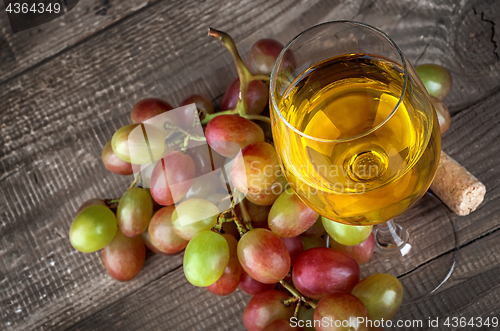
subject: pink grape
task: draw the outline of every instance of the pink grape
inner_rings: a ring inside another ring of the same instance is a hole
[[[150,194],[142,188],[134,187],[125,192],[120,199],[117,210],[117,215],[118,225],[123,234],[130,237],[138,236],[147,229],[153,213],[153,203]]]
[[[171,255],[163,252],[162,252],[155,247],[153,245],[150,240],[148,232],[148,230],[146,230],[140,236],[142,240],[146,247],[154,253],[160,255]]]
[[[239,286],[242,291],[250,295],[255,295],[258,293],[268,290],[274,289],[276,285],[276,283],[272,284],[265,284],[255,280],[245,272],[243,270],[240,280]]]
[[[172,109],[174,108],[171,105],[164,101],[160,99],[152,98],[148,98],[140,100],[136,103],[132,109],[131,114],[131,119],[133,123],[141,123],[149,119]]]
[[[223,156],[232,158],[237,155],[240,150],[251,143],[264,141],[264,133],[261,127],[255,123],[247,119],[237,115],[219,115],[211,120],[207,125],[205,132],[207,143],[218,153]]]
[[[193,178],[195,177],[195,167],[193,161],[190,156],[181,153],[176,151],[171,151],[160,160],[159,160],[154,168],[150,182],[150,190],[152,198],[159,204],[165,206],[171,205],[181,200],[191,187]]]
[[[451,117],[448,109],[444,104],[444,103],[437,98],[433,96],[430,96],[430,99],[433,106],[436,112],[440,128],[440,133],[443,134],[449,129],[451,122]]]
[[[277,290],[268,290],[257,294],[251,298],[246,307],[243,314],[243,322],[248,331],[260,331],[276,320],[283,319],[289,320],[293,316],[294,310],[294,306],[286,307],[280,302],[289,298],[289,295]]]
[[[283,48],[283,45],[277,41],[272,39],[261,39],[254,44],[251,48],[246,61],[247,66],[249,70],[252,74],[270,74],[278,57],[280,53]]]
[[[214,150],[208,144],[204,144],[198,146],[187,149],[186,154],[191,157],[195,166],[196,174],[199,176],[207,174],[220,168],[224,165],[225,158]]]
[[[366,308],[360,300],[353,295],[348,293],[333,293],[326,296],[320,300],[314,312],[315,328],[318,331],[328,331],[332,330],[341,331],[367,331],[366,321],[368,317],[368,313]],[[323,321],[328,320],[328,326],[324,325]]]
[[[277,235],[281,237],[288,238],[295,237],[301,234],[311,227],[316,221],[318,217],[318,214],[306,205],[294,192],[291,188],[289,188],[283,192],[274,203],[269,213],[268,220],[270,230]]]
[[[148,234],[152,245],[161,252],[168,254],[173,254],[181,251],[188,245],[188,241],[178,236],[175,232],[172,223],[172,215],[175,210],[175,206],[168,206],[162,208],[156,212],[149,223]]]
[[[181,102],[180,106],[183,106],[188,105],[194,103],[196,106],[197,110],[203,112],[207,114],[211,114],[214,113],[214,108],[212,102],[205,96],[198,94],[194,94],[187,97]]]
[[[254,279],[260,282],[268,284],[276,283],[283,279],[288,274],[291,264],[290,256],[284,243],[275,235],[269,230],[257,228],[250,231],[243,235],[239,241],[237,251],[239,260],[245,272],[249,274]]]
[[[225,238],[228,243],[229,249],[229,262],[222,275],[215,283],[207,287],[207,290],[214,294],[221,296],[225,296],[230,294],[234,292],[238,287],[240,280],[242,272],[242,268],[238,260],[237,253],[237,246],[238,242],[232,235],[228,234],[221,235]]]
[[[285,190],[288,184],[284,176],[280,174],[276,179],[271,186],[263,190],[256,192],[247,192],[246,196],[247,200],[257,205],[269,206],[272,205]]]
[[[382,274],[373,274],[363,279],[356,285],[352,291],[352,294],[361,300],[366,307],[368,311],[369,316],[372,321],[385,319],[384,320],[392,319],[398,312],[401,306],[403,298],[403,289],[399,280],[393,275],[381,273]]]
[[[346,254],[330,248],[312,248],[301,253],[296,260],[293,266],[293,282],[297,289],[304,295],[313,299],[320,299],[329,293],[340,292],[350,292],[359,281],[360,273],[359,267],[355,260]]]
[[[132,279],[139,273],[143,266],[145,260],[146,254],[145,246],[140,237],[135,237],[131,238],[126,236],[118,229],[114,238],[102,251],[102,256],[103,262],[109,274],[115,279],[119,281],[127,281]]]
[[[332,248],[345,253],[352,257],[359,265],[361,265],[369,261],[373,255],[374,251],[375,243],[373,232],[365,241],[360,244],[353,246],[348,246],[342,245],[337,242],[330,237],[330,244],[331,248]]]
[[[111,146],[111,141],[108,141],[103,148],[101,156],[103,163],[107,169],[116,174],[123,175],[132,175],[133,173],[132,164],[124,161],[117,157],[114,153]]]
[[[283,243],[284,243],[290,255],[292,266],[294,262],[299,255],[304,251],[304,247],[303,242],[300,236],[295,236],[297,237],[285,238],[280,238]]]
[[[254,114],[256,115],[261,114],[268,104],[269,89],[267,85],[261,81],[257,80],[253,80],[249,85],[247,95],[247,114]],[[239,98],[240,88],[240,83],[239,78],[236,78],[229,86],[226,91],[221,104],[221,110],[230,110],[235,109]]]
[[[271,186],[281,174],[281,172],[275,149],[271,144],[264,142],[255,142],[243,148],[239,154],[234,159],[231,169],[231,178],[234,185],[240,192],[247,193],[257,193]]]

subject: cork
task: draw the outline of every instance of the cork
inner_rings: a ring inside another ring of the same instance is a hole
[[[463,167],[445,153],[441,152],[440,162],[433,182],[430,188],[444,203],[458,215],[463,216],[467,215],[475,210],[483,201],[486,190],[485,186],[475,177]]]

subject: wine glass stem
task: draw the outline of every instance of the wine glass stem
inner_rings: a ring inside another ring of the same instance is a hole
[[[404,228],[397,224],[392,220],[388,221],[388,222],[377,225],[375,233],[376,246],[384,250],[400,249],[408,245],[408,232]]]

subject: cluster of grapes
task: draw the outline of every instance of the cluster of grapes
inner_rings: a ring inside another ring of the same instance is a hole
[[[225,33],[211,29],[209,35],[218,38],[231,53],[236,63],[239,76],[226,90],[220,111],[216,112],[210,100],[200,95],[190,95],[180,106],[194,103],[205,127],[205,137],[210,149],[187,149],[190,140],[201,138],[178,127],[189,127],[194,119],[187,113],[170,121],[166,127],[176,129],[183,134],[179,151],[170,151],[162,158],[166,148],[164,132],[148,127],[147,153],[137,146],[138,156],[131,160],[131,135],[138,126],[147,127],[143,122],[174,109],[171,105],[161,99],[145,99],[138,102],[131,111],[132,124],[120,128],[103,148],[102,160],[107,169],[119,175],[133,175],[133,163],[141,163],[142,154],[160,159],[154,167],[142,168],[140,174],[120,199],[111,200],[91,199],[80,207],[70,229],[69,237],[73,247],[82,252],[102,251],[104,265],[111,276],[122,282],[135,277],[142,268],[146,254],[146,246],[155,253],[167,255],[184,251],[184,272],[188,281],[217,295],[229,295],[238,288],[253,296],[244,311],[243,320],[248,330],[325,330],[331,328],[321,323],[325,317],[335,325],[342,325],[335,330],[368,330],[365,324],[358,323],[358,318],[375,321],[391,319],[398,311],[402,301],[403,289],[397,278],[388,274],[374,274],[360,281],[360,265],[369,261],[373,254],[375,243],[371,226],[351,226],[335,222],[320,216],[301,201],[287,183],[281,171],[268,126],[259,125],[252,120],[269,123],[269,117],[261,115],[267,106],[269,73],[283,47],[278,41],[263,39],[254,44],[244,65],[231,38]],[[222,173],[219,181],[198,180],[201,176],[224,166],[229,158],[233,158],[230,174]],[[444,106],[435,107],[444,126],[449,126],[449,113]],[[441,67],[424,68],[422,72],[432,79]],[[442,106],[443,89],[449,88],[444,83],[433,103]],[[228,195],[227,176],[235,189]],[[292,316],[300,327],[291,326]],[[171,180],[176,179],[175,192]]]

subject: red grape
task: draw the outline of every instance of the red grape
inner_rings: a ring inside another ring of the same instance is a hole
[[[243,322],[248,331],[260,331],[276,320],[283,319],[289,320],[293,316],[294,310],[294,306],[286,307],[280,301],[290,298],[286,293],[276,290],[268,290],[257,294],[251,298],[246,307],[243,314]]]
[[[153,245],[150,240],[148,232],[148,229],[141,234],[141,238],[146,247],[154,253],[156,254],[163,255],[171,255],[163,252],[162,252],[155,247]]]
[[[294,262],[299,255],[304,251],[304,246],[302,240],[300,236],[295,236],[297,237],[285,238],[280,238],[281,240],[285,245],[290,255],[292,266]]]
[[[279,175],[270,187],[258,192],[247,192],[246,196],[247,200],[257,205],[270,206],[274,203],[283,192],[287,186],[288,183],[283,175]]]
[[[347,293],[334,293],[326,296],[322,299],[318,303],[314,313],[315,325],[315,329],[319,331],[333,330],[338,331],[367,331],[366,321],[368,318],[368,313],[366,308],[360,300],[351,294]]]
[[[373,255],[374,251],[375,243],[373,232],[365,241],[360,244],[353,246],[348,246],[342,245],[335,241],[334,239],[330,238],[330,244],[331,248],[332,248],[345,253],[352,257],[359,265],[363,264],[369,261]]]
[[[452,78],[448,70],[440,65],[432,64],[424,64],[416,67],[415,69],[418,75],[422,81],[425,87],[430,95],[442,100],[444,99],[451,89],[452,85]]]
[[[126,236],[118,229],[114,238],[102,251],[102,258],[105,266],[109,274],[115,279],[119,281],[127,281],[132,279],[139,273],[143,266],[146,255],[146,250],[143,242],[140,237],[131,238]]]
[[[264,133],[261,127],[255,123],[247,119],[237,115],[219,115],[211,120],[207,125],[205,132],[207,142],[215,151],[223,156],[232,158],[238,154],[240,150],[251,143],[264,141]]]
[[[277,58],[283,48],[283,45],[277,41],[272,39],[261,39],[252,46],[247,58],[246,63],[249,70],[252,74],[270,74],[273,68]]]
[[[255,142],[243,148],[241,152],[234,159],[231,169],[231,179],[234,185],[240,192],[247,193],[256,193],[262,191],[271,186],[281,174],[276,152],[274,148],[271,144],[264,142]]]
[[[291,264],[290,256],[284,243],[275,235],[269,230],[257,228],[250,231],[243,235],[239,242],[237,251],[239,260],[243,268],[251,277],[260,282],[268,284],[276,283],[283,279],[288,274]]]
[[[179,106],[183,106],[195,103],[197,110],[203,112],[207,114],[211,114],[214,113],[214,108],[212,102],[206,97],[202,95],[197,94],[193,94],[184,99]]]
[[[86,201],[79,207],[75,214],[76,214],[80,213],[83,209],[89,206],[98,205],[107,206],[104,201],[100,199],[95,198]]]
[[[433,96],[430,96],[430,99],[433,106],[436,112],[440,128],[441,135],[442,134],[444,134],[449,128],[451,123],[451,119],[450,114],[448,109],[444,104],[444,103],[437,98]]]
[[[309,237],[301,236],[301,238],[303,242],[304,250],[308,250],[313,248],[324,247],[322,248],[326,247],[326,241],[321,237]]]
[[[174,206],[168,206],[162,208],[156,212],[149,223],[148,234],[152,245],[158,250],[164,253],[173,254],[182,250],[188,245],[188,241],[178,236],[174,231],[171,218],[175,208]]]
[[[302,234],[303,237],[318,237],[322,236],[326,234],[326,231],[323,226],[321,217],[318,217],[317,221],[307,230],[303,233]]]
[[[254,295],[261,292],[268,290],[274,289],[276,285],[276,283],[272,284],[265,284],[255,280],[245,272],[243,270],[240,280],[239,286],[242,291],[250,295]]]
[[[381,320],[388,320],[393,318],[400,309],[403,298],[403,289],[399,280],[392,275],[383,273],[381,274],[373,274],[363,279],[356,285],[352,291],[352,294],[359,298],[367,308],[369,316],[372,321]]]
[[[214,294],[221,296],[225,296],[230,294],[234,292],[238,287],[240,280],[242,272],[242,268],[238,260],[237,253],[237,246],[238,242],[232,235],[228,234],[221,235],[225,238],[228,243],[229,247],[229,262],[222,275],[215,283],[207,287],[207,290]]]
[[[138,236],[147,229],[153,213],[153,203],[150,194],[145,190],[138,187],[134,187],[125,192],[121,198],[117,210],[117,215],[118,225],[124,235],[131,237]]]
[[[292,326],[289,319],[279,319],[266,326],[263,330],[264,331],[303,331],[304,329],[300,327]]]
[[[158,204],[166,206],[171,205],[181,200],[191,187],[193,179],[195,175],[195,167],[193,161],[190,156],[181,153],[173,150],[163,157],[156,165],[151,176],[150,185],[150,191],[153,198]]]
[[[359,281],[360,272],[359,267],[355,260],[346,254],[330,248],[312,248],[299,255],[293,266],[293,282],[297,289],[304,295],[313,299],[320,299],[329,293],[340,292],[350,292]]]
[[[311,227],[315,223],[318,218],[318,214],[306,205],[302,201],[294,192],[291,188],[289,188],[283,192],[274,203],[269,213],[268,217],[269,227],[272,232],[281,237],[289,238],[297,236],[301,234]]]
[[[247,99],[247,114],[253,114],[257,115],[261,113],[265,109],[268,104],[269,89],[267,85],[261,81],[257,80],[251,81],[248,86]],[[240,83],[239,78],[236,78],[229,86],[226,91],[221,104],[221,110],[231,110],[236,108],[237,103],[239,99],[240,87]]]
[[[186,154],[190,156],[194,162],[196,173],[199,176],[207,174],[220,168],[224,165],[225,158],[214,150],[207,144],[203,144],[198,146],[187,149]]]
[[[131,114],[131,119],[133,123],[141,123],[149,119],[174,108],[171,105],[164,101],[160,99],[152,98],[147,98],[141,100],[136,103],[132,109]]]
[[[103,163],[107,169],[116,174],[123,175],[132,175],[133,173],[132,164],[124,161],[117,157],[114,153],[111,146],[111,141],[108,141],[103,148],[101,156]]]

